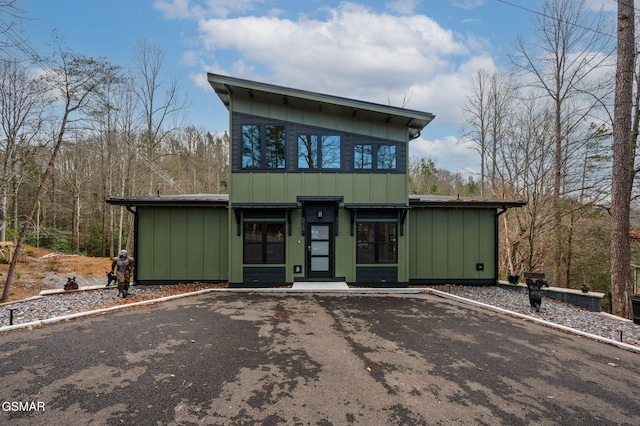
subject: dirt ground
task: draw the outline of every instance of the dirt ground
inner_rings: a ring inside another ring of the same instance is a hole
[[[80,256],[63,254],[31,246],[24,246],[16,268],[16,275],[11,287],[9,301],[21,300],[38,294],[45,289],[61,288],[69,277],[77,277],[79,285],[88,285],[81,282],[91,280],[90,286],[98,280],[106,284],[105,271],[110,270],[111,262],[110,258]],[[0,263],[0,280],[3,289],[6,281],[9,263]],[[4,249],[0,255],[0,259],[8,259],[9,255],[8,250]]]
[[[76,281],[81,286],[98,285],[107,284],[106,272],[111,268],[111,258],[70,255],[51,251],[31,246],[25,246],[18,261],[15,278],[10,289],[9,302],[21,300],[38,295],[42,290],[62,288],[69,277],[76,277]],[[202,285],[183,285],[171,286],[163,292],[179,293],[212,286],[214,285]],[[0,263],[0,293],[4,288],[9,267],[9,263]],[[7,249],[0,251],[0,259],[8,259],[9,254]]]

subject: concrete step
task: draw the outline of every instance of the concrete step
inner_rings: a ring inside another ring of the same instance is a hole
[[[294,282],[292,286],[292,290],[348,290],[349,288],[346,282]]]

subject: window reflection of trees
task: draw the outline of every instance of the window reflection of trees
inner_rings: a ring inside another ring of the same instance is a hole
[[[396,145],[379,145],[377,152],[377,169],[396,169]]]
[[[298,168],[315,168],[317,161],[317,136],[313,135],[298,135]]]
[[[308,134],[303,134],[298,136],[298,168],[306,168],[339,169],[341,164],[340,160],[341,156],[341,137],[337,135],[324,135],[324,136]]]
[[[285,131],[284,126],[278,125],[266,125],[265,146],[265,157],[266,162],[265,167],[270,168],[285,168]]]
[[[261,165],[260,132],[260,126],[254,125],[242,125],[242,168],[259,168]]]
[[[264,126],[256,125],[242,125],[242,146],[241,151],[242,159],[241,168],[285,168],[286,150],[286,141],[285,126],[281,125],[268,125]]]
[[[357,169],[371,169],[373,162],[373,146],[369,144],[355,144],[354,147],[354,167]]]

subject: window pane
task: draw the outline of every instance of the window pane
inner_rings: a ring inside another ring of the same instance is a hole
[[[362,264],[370,264],[375,263],[375,223],[357,223],[357,245],[356,262]]]
[[[359,264],[375,264],[375,244],[371,243],[372,244],[366,243],[358,243],[357,251],[356,256],[356,262]]]
[[[285,168],[285,133],[284,126],[278,125],[267,125],[265,128],[265,162],[264,167],[269,168]]]
[[[311,244],[311,253],[312,255],[323,256],[328,256],[329,254],[329,242],[325,241],[312,241]]]
[[[378,226],[377,240],[378,258],[378,263],[397,263],[397,223],[379,223]]]
[[[391,243],[396,243],[396,237],[397,223],[379,223],[378,242]]]
[[[322,154],[322,168],[329,169],[340,169],[341,141],[341,137],[336,135],[337,136],[323,136],[322,139],[321,156]]]
[[[357,237],[358,243],[366,243],[371,242],[371,243],[375,242],[375,223],[357,223]]]
[[[327,225],[312,225],[311,228],[311,239],[314,240],[328,240],[329,238],[329,226]]]
[[[266,254],[265,263],[270,264],[281,264],[285,263],[284,238],[285,227],[284,223],[270,223],[266,225]]]
[[[246,264],[259,264],[263,263],[262,258],[262,247],[263,247],[262,243],[257,244],[253,243],[245,243],[243,249],[243,262]]]
[[[397,249],[396,244],[383,244],[378,244],[378,263],[397,263]]]
[[[318,137],[314,135],[298,135],[298,168],[313,168],[317,167],[317,151]]]
[[[354,169],[372,169],[372,145],[362,144],[355,144],[354,147]]]
[[[269,223],[266,228],[267,234],[267,243],[273,243],[277,242],[282,243],[284,242],[284,224],[276,223]]]
[[[285,256],[284,243],[278,243],[274,244],[266,244],[266,258],[264,263],[269,264],[285,264]]]
[[[244,243],[251,242],[255,242],[262,243],[262,234],[263,224],[259,222],[245,222],[243,228]]]
[[[242,168],[257,168],[261,167],[260,133],[260,126],[254,125],[242,125]]]
[[[396,145],[379,145],[377,153],[377,169],[396,169]]]
[[[388,264],[397,263],[397,223],[393,222],[386,223],[382,222],[361,222],[357,224],[357,239],[356,262],[360,264]]]
[[[329,271],[329,261],[328,257],[319,257],[315,258],[315,257],[311,259],[311,270],[314,271]]]

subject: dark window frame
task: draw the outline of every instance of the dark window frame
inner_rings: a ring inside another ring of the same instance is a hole
[[[282,123],[251,123],[247,122],[240,125],[241,132],[240,149],[240,162],[241,170],[286,170],[287,146],[287,126]],[[246,135],[250,135],[253,139],[245,138]],[[254,131],[249,133],[250,128]],[[282,146],[277,146],[279,142]],[[245,159],[250,160],[245,163]],[[257,128],[257,136],[255,131]]]
[[[269,265],[282,265],[286,264],[286,221],[274,220],[243,220],[243,264],[248,265],[256,265],[260,264]],[[248,233],[248,227],[252,227],[256,228],[260,226],[260,232]],[[258,238],[253,240],[249,240],[249,236],[258,236]],[[278,241],[270,240],[274,235],[279,239]],[[254,254],[259,252],[259,257]],[[274,229],[278,232],[273,233]]]
[[[371,170],[394,171],[398,170],[398,143],[357,141],[353,143],[353,171]],[[389,153],[385,155],[380,154],[381,149],[389,149]],[[386,167],[384,162],[393,165],[390,167]],[[366,156],[366,161],[364,160]]]
[[[341,134],[334,134],[315,132],[301,132],[296,135],[296,152],[297,156],[296,167],[299,170],[321,170],[336,171],[342,169],[342,161],[343,138]],[[329,148],[335,141],[337,137],[338,150],[337,157],[337,167],[335,161],[326,166],[327,162],[332,160],[326,158]],[[315,143],[313,152],[309,152],[311,148],[307,145],[306,157],[301,149],[301,142],[306,145],[308,143]],[[307,166],[300,165],[301,158],[308,158],[313,161],[307,161]],[[309,141],[306,142],[300,138],[307,138]],[[316,164],[309,164],[313,162],[314,160]],[[316,140],[309,140],[313,137]]]
[[[397,220],[358,220],[356,223],[356,264],[398,264],[398,235],[399,225]],[[363,232],[369,232],[373,229],[373,237],[371,240],[368,235],[362,240]],[[361,226],[373,227],[367,230],[362,229]],[[392,226],[392,230],[383,230],[387,226]],[[369,261],[371,258],[373,254],[373,262]],[[390,238],[382,238],[388,236]]]

